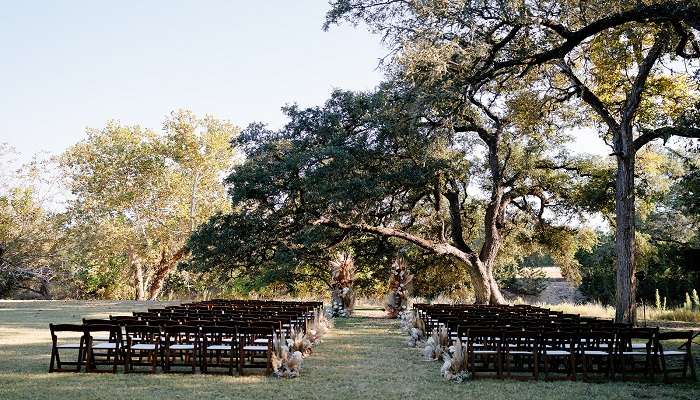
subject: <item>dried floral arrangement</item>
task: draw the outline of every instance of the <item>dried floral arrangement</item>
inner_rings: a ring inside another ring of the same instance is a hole
[[[471,379],[472,376],[468,369],[467,348],[458,337],[442,356],[443,360],[443,364],[441,368],[441,373],[444,378],[459,383]]]
[[[355,268],[353,258],[351,254],[346,252],[342,252],[337,254],[331,262],[331,294],[332,298],[330,311],[329,313],[331,317],[347,317],[351,316],[354,308],[355,299],[355,295],[352,288],[354,281]]]
[[[442,326],[437,329],[434,329],[430,337],[426,341],[423,352],[424,356],[427,361],[433,361],[443,359],[443,355],[447,352],[450,340],[449,333],[446,327]]]
[[[273,336],[273,347],[272,362],[273,376],[283,378],[294,378],[300,375],[303,362],[303,356],[301,352],[297,351],[290,354],[289,348],[281,334]]]
[[[402,312],[399,316],[401,325],[401,331],[409,335],[407,342],[407,345],[411,347],[416,347],[425,340],[426,334],[426,329],[425,322],[420,318],[415,310]]]
[[[333,325],[332,320],[326,318],[325,313],[320,310],[316,310],[314,313],[314,317],[310,325],[307,330],[307,337],[313,346],[317,345],[321,343],[321,338],[331,329]]]
[[[301,329],[291,327],[289,331],[289,337],[285,340],[284,333],[276,334],[273,338],[273,347],[272,362],[273,376],[281,378],[294,378],[300,375],[304,359],[313,353],[313,347],[321,343],[321,339],[332,327],[332,322],[327,319],[321,310],[316,310],[313,319],[308,327],[306,333]]]
[[[386,301],[385,309],[389,318],[396,318],[407,309],[408,303],[408,289],[413,277],[409,272],[406,260],[402,257],[399,257],[394,260],[392,267],[393,271],[389,284],[389,292]]]

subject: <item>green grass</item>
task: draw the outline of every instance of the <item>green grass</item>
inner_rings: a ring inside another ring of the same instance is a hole
[[[405,339],[398,331],[397,322],[381,318],[382,312],[375,308],[358,309],[356,318],[337,321],[334,329],[306,362],[301,377],[294,380],[280,380],[259,376],[151,375],[71,374],[47,374],[50,340],[47,326],[49,322],[77,322],[83,317],[100,317],[109,314],[122,314],[147,308],[149,304],[130,302],[0,302],[0,399],[164,399],[260,399],[267,398],[294,399],[490,399],[636,399],[640,398],[695,399],[700,398],[700,385],[693,382],[669,385],[612,382],[601,384],[574,382],[528,382],[480,380],[456,384],[443,381],[439,374],[439,364],[422,361],[420,350],[407,348],[404,344]]]

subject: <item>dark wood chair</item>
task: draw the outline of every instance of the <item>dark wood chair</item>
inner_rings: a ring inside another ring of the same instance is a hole
[[[576,380],[576,370],[575,355],[577,339],[576,334],[571,332],[553,332],[547,331],[541,333],[540,340],[540,349],[539,356],[543,362],[543,368],[545,379],[551,380],[556,378],[550,374],[555,373],[565,375],[560,379]]]
[[[503,332],[503,344],[502,344],[504,368],[506,376],[510,378],[523,379],[534,378],[536,381],[539,377],[539,360],[538,356],[539,350],[539,339],[540,335],[537,331],[517,330]],[[512,375],[513,369],[518,373],[529,373],[529,375]]]
[[[109,372],[116,373],[118,365],[121,359],[121,350],[122,336],[121,327],[116,324],[102,324],[94,323],[84,325],[86,372]],[[111,371],[98,369],[102,365],[111,366]]]
[[[161,329],[159,326],[139,325],[125,325],[126,345],[124,349],[125,359],[125,373],[137,372],[134,367],[137,366],[150,366],[150,372],[155,374],[159,361],[161,338]]]
[[[213,373],[212,368],[226,368],[229,375],[233,375],[234,369],[238,364],[239,360],[238,331],[237,327],[233,326],[203,326],[201,329],[201,349],[200,353],[202,373]]]
[[[239,362],[238,365],[239,374],[242,374],[244,369],[251,368],[265,368],[267,376],[272,373],[272,337],[275,331],[270,327],[250,326],[238,327]],[[266,344],[261,343],[261,339],[266,339]]]
[[[581,363],[583,380],[587,380],[589,373],[601,375],[609,379],[614,376],[614,363],[616,358],[617,344],[617,337],[615,333],[611,331],[588,331],[579,333],[578,340],[577,357]]]
[[[83,364],[85,344],[84,330],[82,325],[72,324],[49,324],[50,332],[52,340],[51,359],[50,361],[49,372],[80,372]],[[62,361],[60,354],[61,350],[66,351],[77,351],[77,357],[72,361]],[[66,342],[64,338],[58,338],[65,333],[80,333],[79,340],[71,336],[71,341]],[[72,368],[64,368],[64,366],[72,366]]]
[[[198,363],[199,348],[200,344],[199,340],[200,334],[200,330],[198,326],[175,325],[165,326],[163,330],[163,346],[164,372],[173,372],[171,367],[180,367],[184,366],[191,367],[191,372],[195,374]]]
[[[641,377],[653,380],[655,375],[657,358],[658,355],[655,343],[655,336],[659,330],[655,328],[623,328],[618,330],[618,361],[617,366],[621,375],[622,380]]]
[[[502,358],[503,354],[502,349],[502,334],[500,330],[492,329],[469,329],[466,336],[468,364],[474,378],[490,376],[494,376],[498,378],[502,378]]]
[[[670,383],[671,379],[670,372],[681,372],[681,378],[685,379],[689,368],[691,377],[695,382],[697,379],[695,365],[695,361],[692,355],[692,342],[694,335],[692,331],[681,331],[677,332],[664,332],[656,334],[656,345],[665,383]],[[676,360],[675,364],[679,364],[678,368],[673,368],[674,364]],[[674,359],[669,365],[669,359]],[[680,347],[677,341],[681,342]]]

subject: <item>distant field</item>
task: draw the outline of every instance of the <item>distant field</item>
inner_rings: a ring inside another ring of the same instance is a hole
[[[355,400],[388,399],[595,399],[700,399],[700,384],[690,383],[668,385],[612,382],[601,384],[574,382],[528,382],[480,380],[456,384],[444,382],[439,374],[439,364],[422,361],[420,350],[406,348],[395,321],[384,319],[380,309],[368,307],[358,309],[355,318],[337,321],[335,328],[305,363],[301,377],[294,380],[281,380],[259,376],[158,375],[90,374],[48,374],[50,341],[48,322],[77,322],[83,317],[104,317],[110,314],[126,314],[135,310],[144,310],[156,303],[99,301],[89,302],[38,301],[34,302],[0,301],[0,399],[198,399],[332,399]],[[696,345],[696,358],[700,351]]]

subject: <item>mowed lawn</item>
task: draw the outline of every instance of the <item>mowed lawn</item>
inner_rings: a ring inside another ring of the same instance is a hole
[[[82,317],[100,318],[109,315],[126,315],[135,310],[144,310],[155,303],[119,302],[73,302],[51,301],[30,302],[0,301],[0,399],[242,399],[342,399],[347,400],[394,399],[629,399],[700,399],[700,385],[696,383],[680,383],[669,385],[632,383],[530,382],[479,380],[457,384],[445,382],[439,375],[439,363],[423,362],[420,350],[405,348],[405,339],[399,332],[397,322],[382,318],[381,309],[359,308],[356,317],[337,321],[335,328],[305,363],[301,377],[293,380],[282,380],[260,376],[221,376],[173,374],[101,374],[47,373],[50,344],[48,322],[79,322]]]

